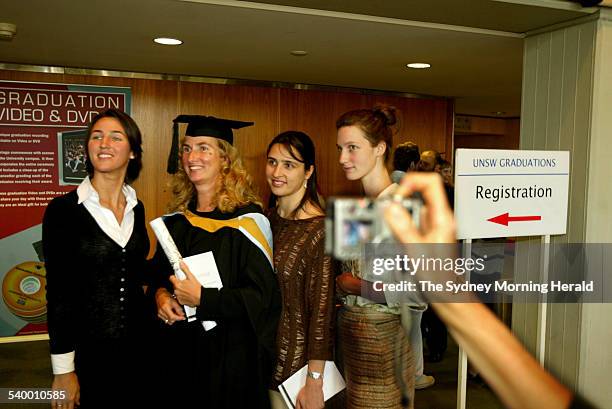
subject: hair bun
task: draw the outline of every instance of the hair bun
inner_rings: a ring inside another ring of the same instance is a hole
[[[388,105],[384,105],[376,105],[373,109],[374,114],[379,114],[384,116],[386,125],[390,126],[397,123],[397,118],[396,114],[397,110],[395,107]]]

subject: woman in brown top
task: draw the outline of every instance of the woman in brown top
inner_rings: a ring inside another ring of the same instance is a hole
[[[297,396],[296,409],[320,409],[324,407],[323,390],[324,365],[326,360],[332,360],[333,342],[332,330],[334,305],[334,280],[330,258],[324,255],[324,212],[321,198],[317,190],[314,144],[305,133],[294,131],[288,131],[280,134],[272,140],[267,151],[266,179],[272,191],[268,216],[270,220],[274,239],[274,262],[281,290],[283,305],[277,338],[277,362],[273,377],[271,398],[273,408],[285,408],[284,403],[277,389],[278,385],[308,363],[308,376],[305,385]]]

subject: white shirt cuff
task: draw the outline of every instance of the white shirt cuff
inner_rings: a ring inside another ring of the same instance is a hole
[[[62,354],[51,354],[51,359],[53,374],[58,375],[73,372],[75,369],[74,363],[75,351],[66,353]]]

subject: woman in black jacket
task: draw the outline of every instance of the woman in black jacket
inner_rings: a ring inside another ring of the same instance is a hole
[[[71,408],[76,404],[86,408],[120,403],[129,391],[127,386],[133,384],[141,368],[143,351],[139,341],[143,339],[146,319],[143,285],[144,267],[149,245],[145,224],[144,207],[128,184],[138,177],[142,164],[141,134],[134,120],[122,111],[110,109],[97,115],[89,125],[86,144],[88,177],[73,191],[52,200],[47,207],[43,221],[43,241],[47,278],[48,322],[51,356],[54,375],[53,389],[66,391],[65,398],[53,401],[52,408]]]

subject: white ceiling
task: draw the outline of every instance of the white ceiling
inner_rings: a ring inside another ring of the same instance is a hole
[[[87,68],[326,85],[455,97],[457,113],[491,116],[493,112],[504,111],[506,116],[519,116],[520,102],[523,32],[581,17],[593,12],[563,0],[292,0],[257,2],[190,0],[0,0],[0,22],[17,23],[18,33],[14,40],[0,42],[0,61],[5,63]],[[184,45],[177,47],[155,45],[151,39],[160,36],[170,36],[183,39]],[[424,61],[433,65],[429,70],[407,70],[405,64],[413,61]],[[290,56],[290,50],[307,50],[309,55],[303,57]]]

